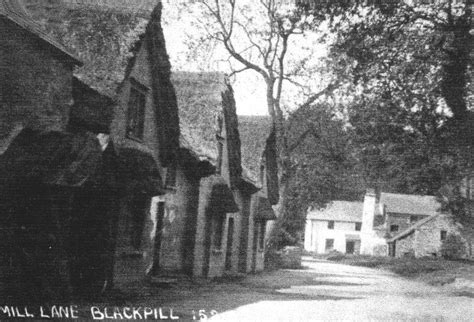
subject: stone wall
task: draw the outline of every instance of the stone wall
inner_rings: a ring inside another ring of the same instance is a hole
[[[13,128],[19,124],[42,130],[63,130],[68,122],[69,108],[72,103],[72,64],[63,57],[55,54],[40,41],[29,33],[7,20],[0,18],[1,41],[2,45],[0,49],[0,93],[0,139],[5,138]]]
[[[396,248],[395,253],[397,257],[401,257],[411,255],[416,257],[431,256],[440,256],[440,249],[442,244],[441,235],[441,231],[446,231],[447,235],[452,234],[460,234],[459,226],[453,222],[449,215],[438,215],[435,219],[431,220],[419,227],[412,233],[406,237],[403,238],[396,241]]]
[[[194,240],[196,232],[196,225],[197,211],[199,192],[199,187],[198,183],[186,177],[182,169],[178,167],[176,182],[176,191],[168,192],[165,197],[165,213],[163,223],[160,256],[160,270],[180,272],[191,274],[194,254]]]

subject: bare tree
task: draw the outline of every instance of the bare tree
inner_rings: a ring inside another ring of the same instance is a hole
[[[287,60],[294,50],[299,50],[292,42],[297,35],[303,35],[308,32],[312,22],[311,17],[304,9],[293,6],[283,6],[281,1],[273,0],[260,0],[247,6],[235,0],[206,0],[201,2],[215,25],[206,27],[207,36],[224,47],[229,56],[229,61],[233,62],[231,76],[249,70],[259,74],[265,83],[267,109],[275,130],[277,139],[279,184],[280,184],[280,202],[277,208],[279,213],[283,212],[284,201],[288,180],[292,174],[291,151],[297,148],[301,141],[317,132],[313,128],[303,132],[299,138],[290,138],[287,134],[288,129],[285,121],[286,110],[282,105],[282,98],[284,94],[286,84],[298,87],[303,90],[308,89],[308,83],[298,81],[299,77],[306,72],[306,61],[311,58],[311,52],[305,57],[298,57],[298,62]],[[324,88],[306,95],[298,107],[308,107],[323,96],[332,92],[339,85],[336,83],[324,84]]]

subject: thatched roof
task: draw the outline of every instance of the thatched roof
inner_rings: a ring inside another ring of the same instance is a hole
[[[268,199],[260,195],[258,195],[254,203],[254,207],[255,219],[258,220],[264,221],[265,220],[276,220],[277,218],[273,209]]]
[[[125,189],[132,194],[137,193],[146,194],[152,196],[160,195],[164,194],[163,183],[157,164],[152,154],[145,151],[127,147],[117,147],[118,158],[120,167],[121,182],[126,182]]]
[[[146,28],[145,37],[144,41],[149,54],[148,57],[151,70],[151,78],[152,86],[151,90],[153,97],[158,134],[160,154],[159,154],[161,163],[165,167],[173,163],[177,160],[178,156],[180,129],[176,96],[175,91],[170,79],[171,67],[166,49],[165,39],[161,24],[162,4],[160,1],[152,12],[151,18]]]
[[[216,120],[219,114],[222,110],[222,94],[227,88],[223,74],[207,72],[200,73],[186,72],[174,72],[172,75],[172,81],[176,91],[179,111],[180,129],[181,133],[180,138],[180,142],[181,146],[193,152],[196,158],[207,161],[215,165],[218,156],[216,136]]]
[[[267,137],[270,134],[271,120],[268,116],[239,116],[239,131],[241,140],[242,164],[246,175],[255,180],[257,180],[260,173],[260,168]]]
[[[71,109],[70,114],[70,122],[74,125],[86,128],[86,129],[95,133],[109,133],[113,115],[115,102],[108,96],[101,93],[93,89],[75,77],[73,79],[73,88],[72,92],[74,101],[74,105]]]
[[[208,196],[207,211],[212,214],[217,215],[225,216],[226,213],[235,213],[239,211],[239,208],[236,203],[232,192],[223,177],[216,175],[212,175],[209,179],[208,183],[209,183],[211,187],[210,192]]]
[[[39,183],[50,185],[73,187],[80,187],[87,183],[94,184],[100,181],[99,175],[102,157],[102,149],[96,137],[89,133],[82,133],[76,134],[61,132],[43,132],[25,129],[16,137],[5,152],[0,157],[0,187],[8,187],[22,182],[26,183],[32,180]]]
[[[12,22],[40,40],[42,44],[45,44],[55,52],[59,54],[66,59],[65,61],[75,65],[82,65],[82,62],[77,58],[67,49],[55,39],[43,31],[43,29],[30,17],[21,3],[17,0],[2,0],[0,3],[0,16]]]

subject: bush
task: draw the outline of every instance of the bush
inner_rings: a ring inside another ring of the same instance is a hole
[[[348,257],[344,254],[336,250],[332,250],[327,256],[326,259],[332,261],[340,261],[347,258]]]
[[[463,257],[465,255],[466,251],[466,247],[464,242],[460,236],[458,235],[452,234],[448,234],[447,238],[442,242],[441,249],[441,254],[444,258],[452,260],[455,259],[459,259]]]

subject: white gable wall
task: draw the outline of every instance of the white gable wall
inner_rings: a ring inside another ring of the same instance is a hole
[[[346,252],[346,235],[351,235],[351,240],[355,236],[360,236],[360,231],[355,230],[356,222],[348,222],[334,221],[334,229],[328,229],[328,221],[324,220],[307,220],[306,224],[305,245],[305,250],[320,254],[327,253],[326,246],[326,239],[334,239],[334,244],[333,249],[344,253]]]

